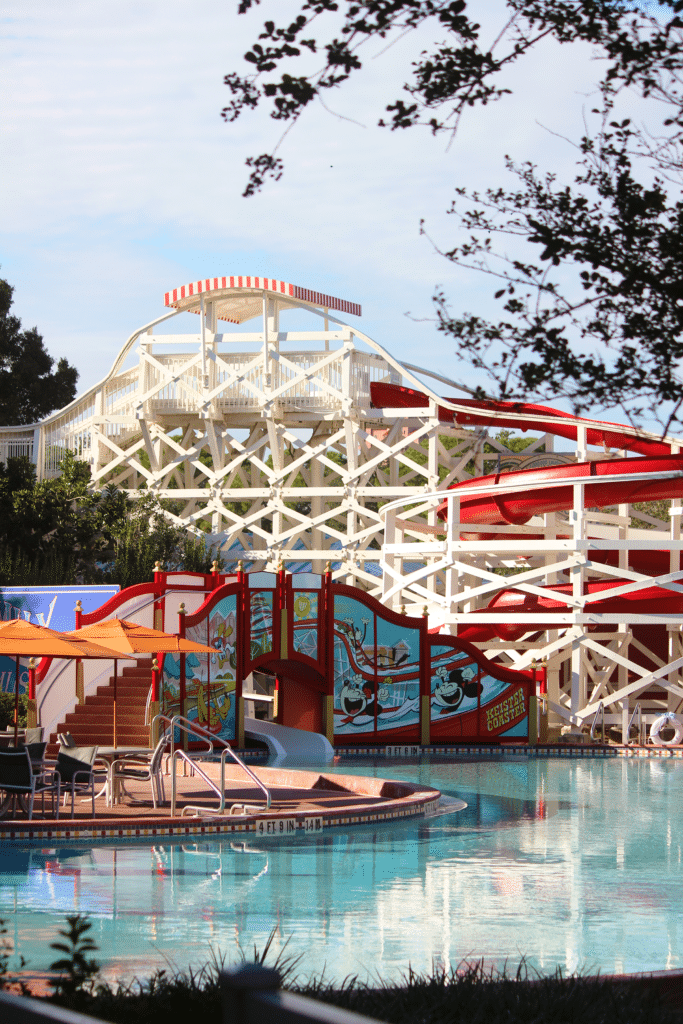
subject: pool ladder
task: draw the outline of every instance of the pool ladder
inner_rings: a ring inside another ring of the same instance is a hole
[[[637,741],[639,745],[643,745],[643,721],[641,704],[637,702],[629,720],[625,739],[621,739],[627,746],[631,744],[630,735],[631,727],[637,714],[638,718],[638,730]]]
[[[631,744],[630,736],[631,728],[637,715],[638,721],[637,727],[638,729],[637,741],[641,746],[643,743],[643,721],[641,704],[638,702],[635,706],[628,723],[625,736],[621,741],[627,746]],[[605,743],[605,708],[604,703],[600,700],[591,728],[590,734],[591,740],[595,740],[595,734],[599,717],[601,719],[602,735],[602,742]]]
[[[594,717],[590,732],[590,737],[591,741],[595,741],[595,734],[598,721],[598,718],[601,718],[602,744],[605,745],[605,707],[603,701],[600,701]]]
[[[270,792],[257,776],[233,750],[227,742],[196,723],[180,715],[169,718],[162,714],[158,714],[153,721],[162,723],[172,742],[176,727],[187,734],[205,741],[209,745],[206,753],[211,754],[215,743],[222,745],[221,760],[220,788],[185,750],[178,748],[172,752],[171,815],[175,816],[177,797],[177,764],[181,760],[190,765],[192,772],[198,774],[219,799],[218,815],[225,812],[225,769],[226,759],[229,755],[265,795],[265,805],[243,803],[232,803],[228,814],[260,812],[271,808],[272,798]],[[207,808],[189,804],[182,807],[181,816],[187,812],[203,815],[208,814]]]

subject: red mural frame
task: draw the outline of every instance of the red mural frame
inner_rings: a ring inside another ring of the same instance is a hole
[[[309,674],[302,679],[312,690],[334,697],[334,603],[337,596],[349,598],[365,606],[373,619],[374,653],[372,673],[365,673],[373,682],[376,692],[382,677],[377,670],[378,620],[419,631],[419,668],[420,722],[408,725],[378,730],[376,709],[374,730],[353,736],[347,733],[334,735],[336,745],[375,745],[420,743],[420,737],[429,737],[430,742],[443,743],[482,742],[486,743],[525,742],[525,737],[504,737],[503,733],[523,717],[518,714],[513,721],[486,728],[486,710],[507,700],[519,688],[523,690],[524,714],[529,715],[530,696],[536,692],[536,671],[522,672],[512,670],[489,660],[480,650],[468,642],[452,636],[429,634],[427,617],[409,617],[386,608],[359,588],[333,582],[330,572],[321,575],[321,588],[297,586],[296,575],[281,570],[273,574],[275,587],[249,587],[249,574],[241,570],[235,575],[227,576],[198,574],[198,589],[217,583],[197,611],[184,617],[184,629],[200,624],[223,598],[237,594],[236,611],[238,624],[235,698],[239,703],[243,694],[243,681],[248,673],[259,668],[279,674],[287,664],[300,664]],[[476,664],[479,671],[509,684],[509,688],[482,707],[480,697],[476,709],[459,715],[450,715],[441,722],[431,718],[432,652],[434,647],[452,648],[454,656],[463,653]],[[318,648],[316,659],[294,650],[294,596],[296,592],[311,592],[318,596],[317,630]],[[251,659],[252,626],[251,621],[252,595],[265,592],[273,595],[273,649]],[[175,588],[160,571],[153,582],[121,593],[154,593],[156,603]],[[94,614],[97,620],[122,601],[119,594]],[[425,712],[430,720],[426,723],[421,719]],[[543,689],[542,671],[539,677]]]

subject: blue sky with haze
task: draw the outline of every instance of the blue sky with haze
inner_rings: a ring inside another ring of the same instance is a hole
[[[452,343],[434,329],[431,299],[435,284],[443,285],[455,310],[495,315],[492,283],[447,264],[418,231],[421,217],[434,240],[447,247],[455,242],[455,223],[445,216],[456,186],[505,185],[504,154],[554,169],[569,182],[576,152],[542,125],[575,139],[582,133],[582,108],[591,109],[591,88],[600,71],[588,47],[544,44],[507,76],[514,95],[485,109],[468,112],[451,147],[421,128],[395,134],[374,127],[385,104],[398,96],[408,61],[434,39],[432,31],[400,40],[380,57],[378,44],[364,47],[364,73],[326,101],[338,118],[316,103],[287,137],[280,152],[287,166],[282,180],[249,201],[240,197],[246,179],[245,156],[269,150],[280,130],[262,111],[226,126],[219,113],[229,100],[223,74],[247,68],[241,59],[266,17],[299,10],[290,0],[267,0],[249,16],[237,17],[237,0],[99,0],[36,0],[32,3],[5,0],[0,21],[3,158],[0,164],[0,274],[15,286],[15,311],[27,326],[37,325],[54,357],[64,355],[80,369],[79,391],[103,377],[129,333],[163,313],[163,292],[201,277],[241,273],[276,277],[362,303],[361,328],[400,358],[473,383],[472,374],[455,360]],[[481,18],[483,39],[494,39],[504,22],[504,4],[488,0]]]

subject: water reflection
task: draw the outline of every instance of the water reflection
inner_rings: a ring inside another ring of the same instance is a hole
[[[305,952],[307,970],[341,978],[351,972],[389,974],[407,967],[428,968],[435,961],[447,965],[472,955],[500,964],[525,956],[539,968],[591,966],[611,971],[683,966],[677,930],[683,907],[680,883],[683,830],[679,815],[683,765],[677,762],[563,761],[476,762],[408,764],[382,761],[356,765],[355,773],[421,780],[469,803],[459,814],[391,826],[363,827],[285,839],[99,846],[0,850],[0,917],[10,920],[19,946],[35,969],[50,963],[49,944],[66,913],[83,912],[93,916],[95,938],[114,975],[140,973],[169,959],[180,966],[207,960],[210,944],[234,959],[241,947],[263,946],[274,927],[276,952],[290,938],[288,952]]]

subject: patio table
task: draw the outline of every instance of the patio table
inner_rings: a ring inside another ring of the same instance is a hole
[[[112,776],[112,764],[119,758],[151,756],[153,749],[147,746],[115,745],[117,746],[98,746],[96,761],[100,758],[108,763],[106,784],[96,796],[106,795],[107,806],[112,806],[115,801]]]

